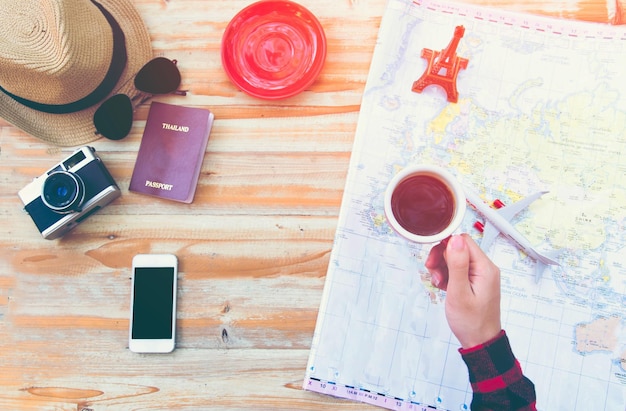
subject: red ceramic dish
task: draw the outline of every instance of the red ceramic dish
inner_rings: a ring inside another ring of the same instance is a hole
[[[244,8],[230,21],[223,36],[221,54],[223,66],[231,81],[245,92],[259,98],[276,100],[293,96],[311,85],[320,73],[326,56],[326,38],[322,27],[316,17],[308,10],[295,2],[282,0],[262,0]]]

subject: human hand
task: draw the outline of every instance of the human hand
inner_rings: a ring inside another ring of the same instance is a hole
[[[446,291],[445,310],[447,320],[452,331],[464,349],[473,347],[486,342],[497,336],[501,329],[500,310],[500,270],[484,253],[470,236],[465,234],[453,236],[432,248],[426,261],[425,266],[431,274],[431,281],[434,286]]]

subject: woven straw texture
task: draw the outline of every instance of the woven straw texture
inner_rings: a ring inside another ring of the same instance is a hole
[[[48,104],[65,104],[78,100],[93,91],[103,79],[110,64],[113,48],[112,31],[102,12],[89,0],[0,0],[0,86],[11,93],[36,102]],[[66,114],[45,113],[25,106],[4,93],[0,92],[0,116],[31,135],[58,146],[77,146],[100,138],[93,124],[93,115],[100,103],[78,112]],[[133,92],[133,81],[128,81],[153,55],[148,31],[134,6],[128,0],[99,0],[100,4],[109,12],[121,27],[126,40],[127,65],[111,94]]]

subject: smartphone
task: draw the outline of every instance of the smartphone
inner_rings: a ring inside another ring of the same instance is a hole
[[[129,349],[134,352],[141,353],[165,353],[173,351],[175,344],[177,283],[178,262],[176,256],[169,254],[139,254],[134,257],[132,263],[131,312],[129,338]]]

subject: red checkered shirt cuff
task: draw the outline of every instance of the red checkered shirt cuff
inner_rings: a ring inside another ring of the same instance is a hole
[[[523,375],[520,364],[513,355],[508,338],[503,329],[495,338],[477,346],[466,349],[458,349],[469,370],[469,378],[474,395],[472,403],[472,409],[532,410],[536,409],[535,405],[536,397],[533,383]]]

